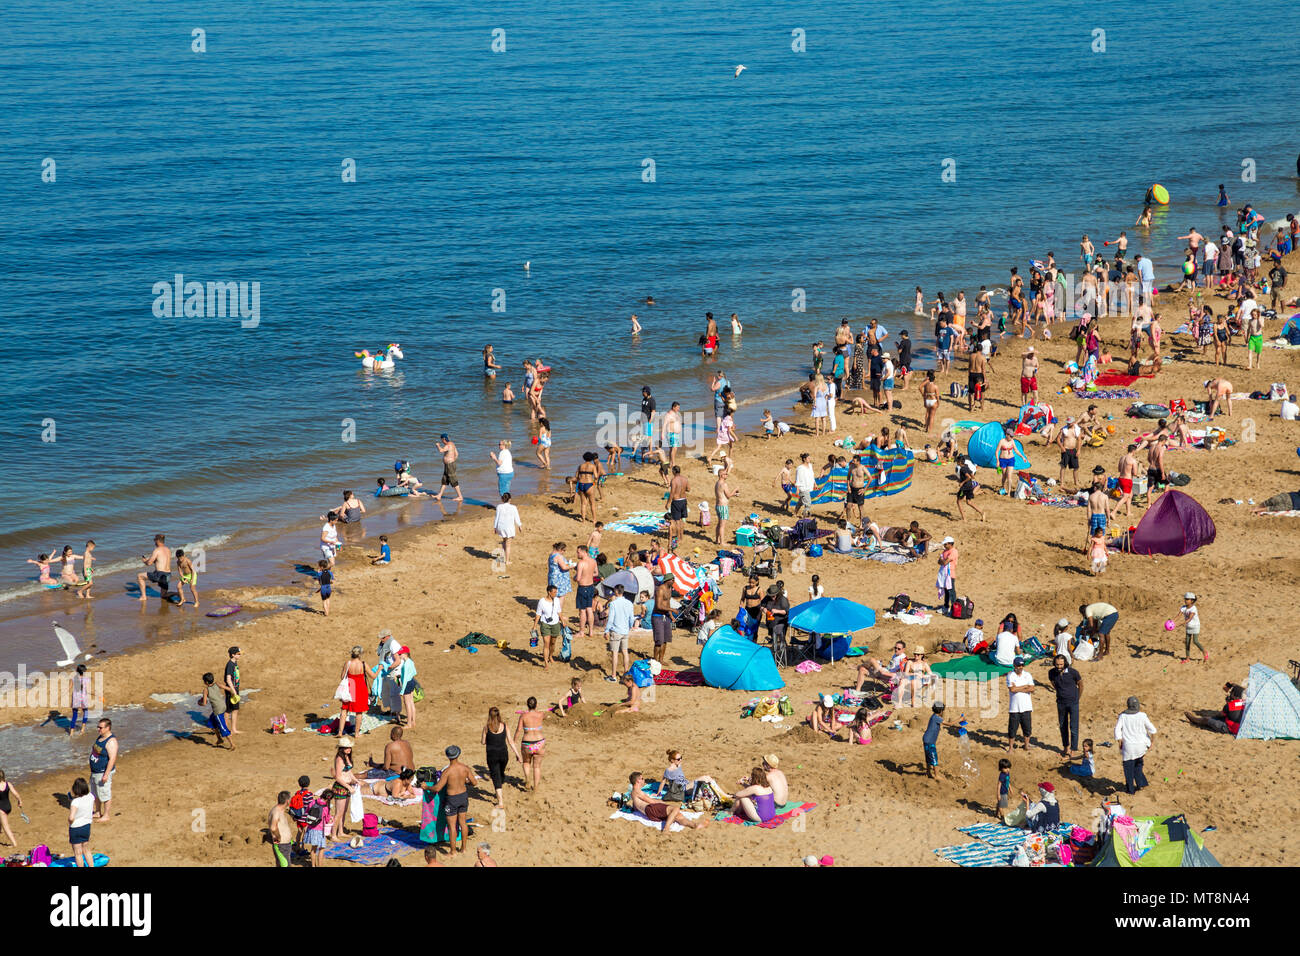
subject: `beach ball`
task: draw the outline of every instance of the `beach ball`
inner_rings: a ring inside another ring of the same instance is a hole
[[[1175,629],[1175,625],[1172,619],[1166,619],[1164,626],[1166,631],[1172,631]]]
[[[1114,435],[1116,432],[1116,428],[1113,424],[1111,425],[1107,425],[1106,430],[1108,435]]]
[[[538,437],[534,436],[531,440],[531,441],[533,445],[537,445],[538,443]]]

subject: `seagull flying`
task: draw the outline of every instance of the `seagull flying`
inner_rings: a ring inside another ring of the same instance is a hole
[[[745,65],[741,64],[736,67],[733,78],[738,78],[742,72],[746,69]]]
[[[92,655],[81,652],[79,645],[75,636],[54,622],[55,635],[59,642],[66,659],[57,662],[57,667],[65,667],[73,664],[81,660],[90,660]]]

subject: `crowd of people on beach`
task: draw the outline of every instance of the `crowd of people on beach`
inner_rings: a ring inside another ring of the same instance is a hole
[[[1230,347],[1240,338],[1247,372],[1259,370],[1267,325],[1298,300],[1287,296],[1284,258],[1300,241],[1297,217],[1261,238],[1263,218],[1248,204],[1215,240],[1189,228],[1178,290],[1192,294],[1178,333],[1164,330],[1151,255],[1130,254],[1126,231],[1098,246],[1083,234],[1077,274],[1068,275],[1051,252],[1031,265],[1027,282],[1013,266],[1006,287],[928,297],[916,286],[913,313],[933,322],[934,369],[918,369],[918,348],[907,329],[894,335],[872,319],[857,331],[847,317],[837,326],[830,351],[817,340],[799,397],[808,424],[784,422],[764,408],[757,435],[745,436],[737,424],[738,388],[717,364],[709,377],[715,447],[691,453],[682,400],[662,407],[651,386],[641,387],[632,443],[587,450],[566,481],[569,514],[591,532],[570,558],[568,542],[556,541],[535,574],[546,583],[528,612],[532,651],[544,672],[598,641],[609,654],[604,679],[627,694],[610,714],[638,715],[647,702],[628,642],[642,628],[653,640],[646,662],[667,665],[681,602],[672,567],[696,541],[731,550],[742,491],[770,490],[770,511],[796,519],[831,518],[834,554],[898,546],[912,560],[935,561],[936,613],[964,617],[957,570],[963,564],[954,535],[936,538],[918,524],[881,528],[868,514],[870,452],[903,451],[920,461],[955,464],[955,522],[988,515],[975,501],[985,492],[1013,500],[1021,494],[1018,431],[1009,425],[995,448],[997,487],[984,487],[980,468],[958,449],[956,428],[938,421],[944,379],[964,360],[965,381],[951,380],[948,397],[974,415],[994,393],[1033,409],[1049,391],[1035,338],[1049,342],[1060,325],[1077,348],[1061,393],[1082,397],[1116,361],[1123,376],[1158,375],[1170,356],[1168,336],[1178,334],[1216,369],[1235,367]],[[332,780],[321,790],[304,774],[296,791],[281,791],[266,820],[276,866],[289,866],[297,856],[319,867],[329,844],[346,840],[364,796],[439,802],[460,854],[470,833],[469,794],[478,787],[503,809],[510,757],[521,763],[525,791],[541,789],[546,717],[566,719],[586,704],[581,676],[544,703],[530,696],[511,731],[495,705],[482,726],[486,781],[449,745],[442,770],[418,767],[410,743],[422,690],[410,648],[385,633],[373,667],[356,645],[339,673]],[[1107,660],[1121,609],[1098,599],[1059,621],[1046,647],[1008,612],[989,640],[981,618],[968,627],[960,648],[1005,671],[1009,719],[1003,750],[1030,749],[1035,702],[1054,697],[1065,774],[1095,778],[1105,741],[1079,737],[1085,676],[1075,664]],[[1115,431],[1095,402],[1082,413],[1031,431],[1060,459],[1057,474],[1044,482],[1081,503],[1087,520],[1079,545],[1091,575],[1108,574],[1110,525],[1130,515],[1144,470],[1148,497],[1170,485],[1166,451],[1192,443],[1186,402],[1125,449],[1113,471],[1099,464],[1081,482],[1079,453]],[[966,726],[949,720],[925,648],[898,641],[889,659],[864,658],[840,698],[820,694],[806,723],[817,733],[868,744],[880,704],[930,709],[922,738],[921,767],[940,780],[939,742],[944,728],[965,736]],[[703,791],[752,822],[769,822],[790,796],[776,753],[759,759],[730,794],[710,775],[686,776],[680,750],[668,750],[668,766],[656,784],[634,770],[618,804],[663,828],[703,829],[710,819],[685,809]],[[89,778],[77,777],[69,794],[69,841],[78,865],[91,865],[90,826],[109,819],[118,742],[104,717],[91,752]],[[644,548],[635,540],[621,556],[606,545],[605,484],[623,473],[624,461],[659,471],[646,512],[663,515]],[[198,568],[185,549],[172,550],[159,533],[136,578],[141,603],[153,588],[164,602],[199,607]],[[502,579],[509,578],[517,539],[528,531],[512,491],[516,453],[505,437],[487,453],[497,480],[492,529]],[[740,592],[735,623],[755,640],[761,627],[774,647],[785,640],[792,600],[782,579],[765,589],[751,570]],[[241,697],[240,649],[232,645],[222,674],[203,673],[201,697],[216,745],[234,751]],[[348,488],[338,506],[322,515],[314,589],[328,617],[346,527],[363,522],[367,506]],[[800,434],[835,443],[820,467],[807,451],[788,458],[769,484],[738,481],[735,455],[741,442],[786,442]],[[1061,823],[1055,785],[1045,780],[1013,800],[1009,758],[999,758],[994,814],[1016,825],[1043,828]],[[1131,695],[1113,727],[1127,796],[1148,786],[1143,763],[1158,730]],[[445,432],[436,443],[443,469],[434,494],[398,460],[393,479],[378,478],[375,497],[463,498],[458,444]],[[95,542],[76,554],[70,546],[32,559],[42,585],[92,599]],[[543,400],[552,370],[537,358],[523,361],[523,389],[539,467],[551,470],[552,423]],[[1177,611],[1185,640],[1181,661],[1190,661],[1192,645],[1208,664],[1196,594],[1188,591]],[[381,760],[354,758],[354,738],[371,730],[362,719],[377,714],[394,723]],[[1186,715],[1197,726],[1230,733],[1240,718],[1242,689],[1229,683],[1222,713]],[[1204,417],[1233,416],[1233,384],[1219,374],[1205,381]],[[0,772],[0,830],[16,845],[8,816],[22,798]],[[842,472],[846,491],[832,509],[813,501],[819,480]],[[690,628],[700,648],[728,617],[720,608],[709,608]],[[710,312],[698,341],[703,359],[715,364],[721,337]],[[841,416],[854,416],[871,436],[857,445],[840,440]],[[491,344],[483,346],[483,373],[491,379],[503,368]],[[395,559],[385,534],[369,564],[388,565]],[[692,481],[709,489],[692,522]],[[488,845],[480,844],[476,865],[496,866]],[[812,576],[810,599],[828,596],[817,574]],[[1043,682],[1028,670],[1035,661],[1050,664]],[[515,391],[505,383],[500,401],[514,405]],[[918,449],[907,427],[926,439]],[[744,328],[732,313],[733,337]],[[633,335],[645,332],[633,314]]]

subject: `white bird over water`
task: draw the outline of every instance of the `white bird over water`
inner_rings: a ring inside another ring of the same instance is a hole
[[[742,72],[746,69],[745,65],[741,64],[736,67],[733,78],[738,78]]]
[[[92,655],[81,652],[79,645],[75,636],[54,622],[55,635],[60,644],[66,659],[59,661],[56,666],[63,667],[68,666],[82,660],[90,660]]]
[[[531,260],[529,260],[524,263],[523,267],[525,271],[529,271],[530,269]]]

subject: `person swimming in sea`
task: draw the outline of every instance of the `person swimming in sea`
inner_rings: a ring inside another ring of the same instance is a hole
[[[26,559],[26,563],[35,564],[39,570],[39,583],[48,588],[61,587],[61,585],[50,577],[50,555],[43,553],[38,555],[38,559]]]
[[[510,384],[508,382],[503,388],[501,400],[503,404],[509,405],[514,403],[515,397],[514,393]]]

